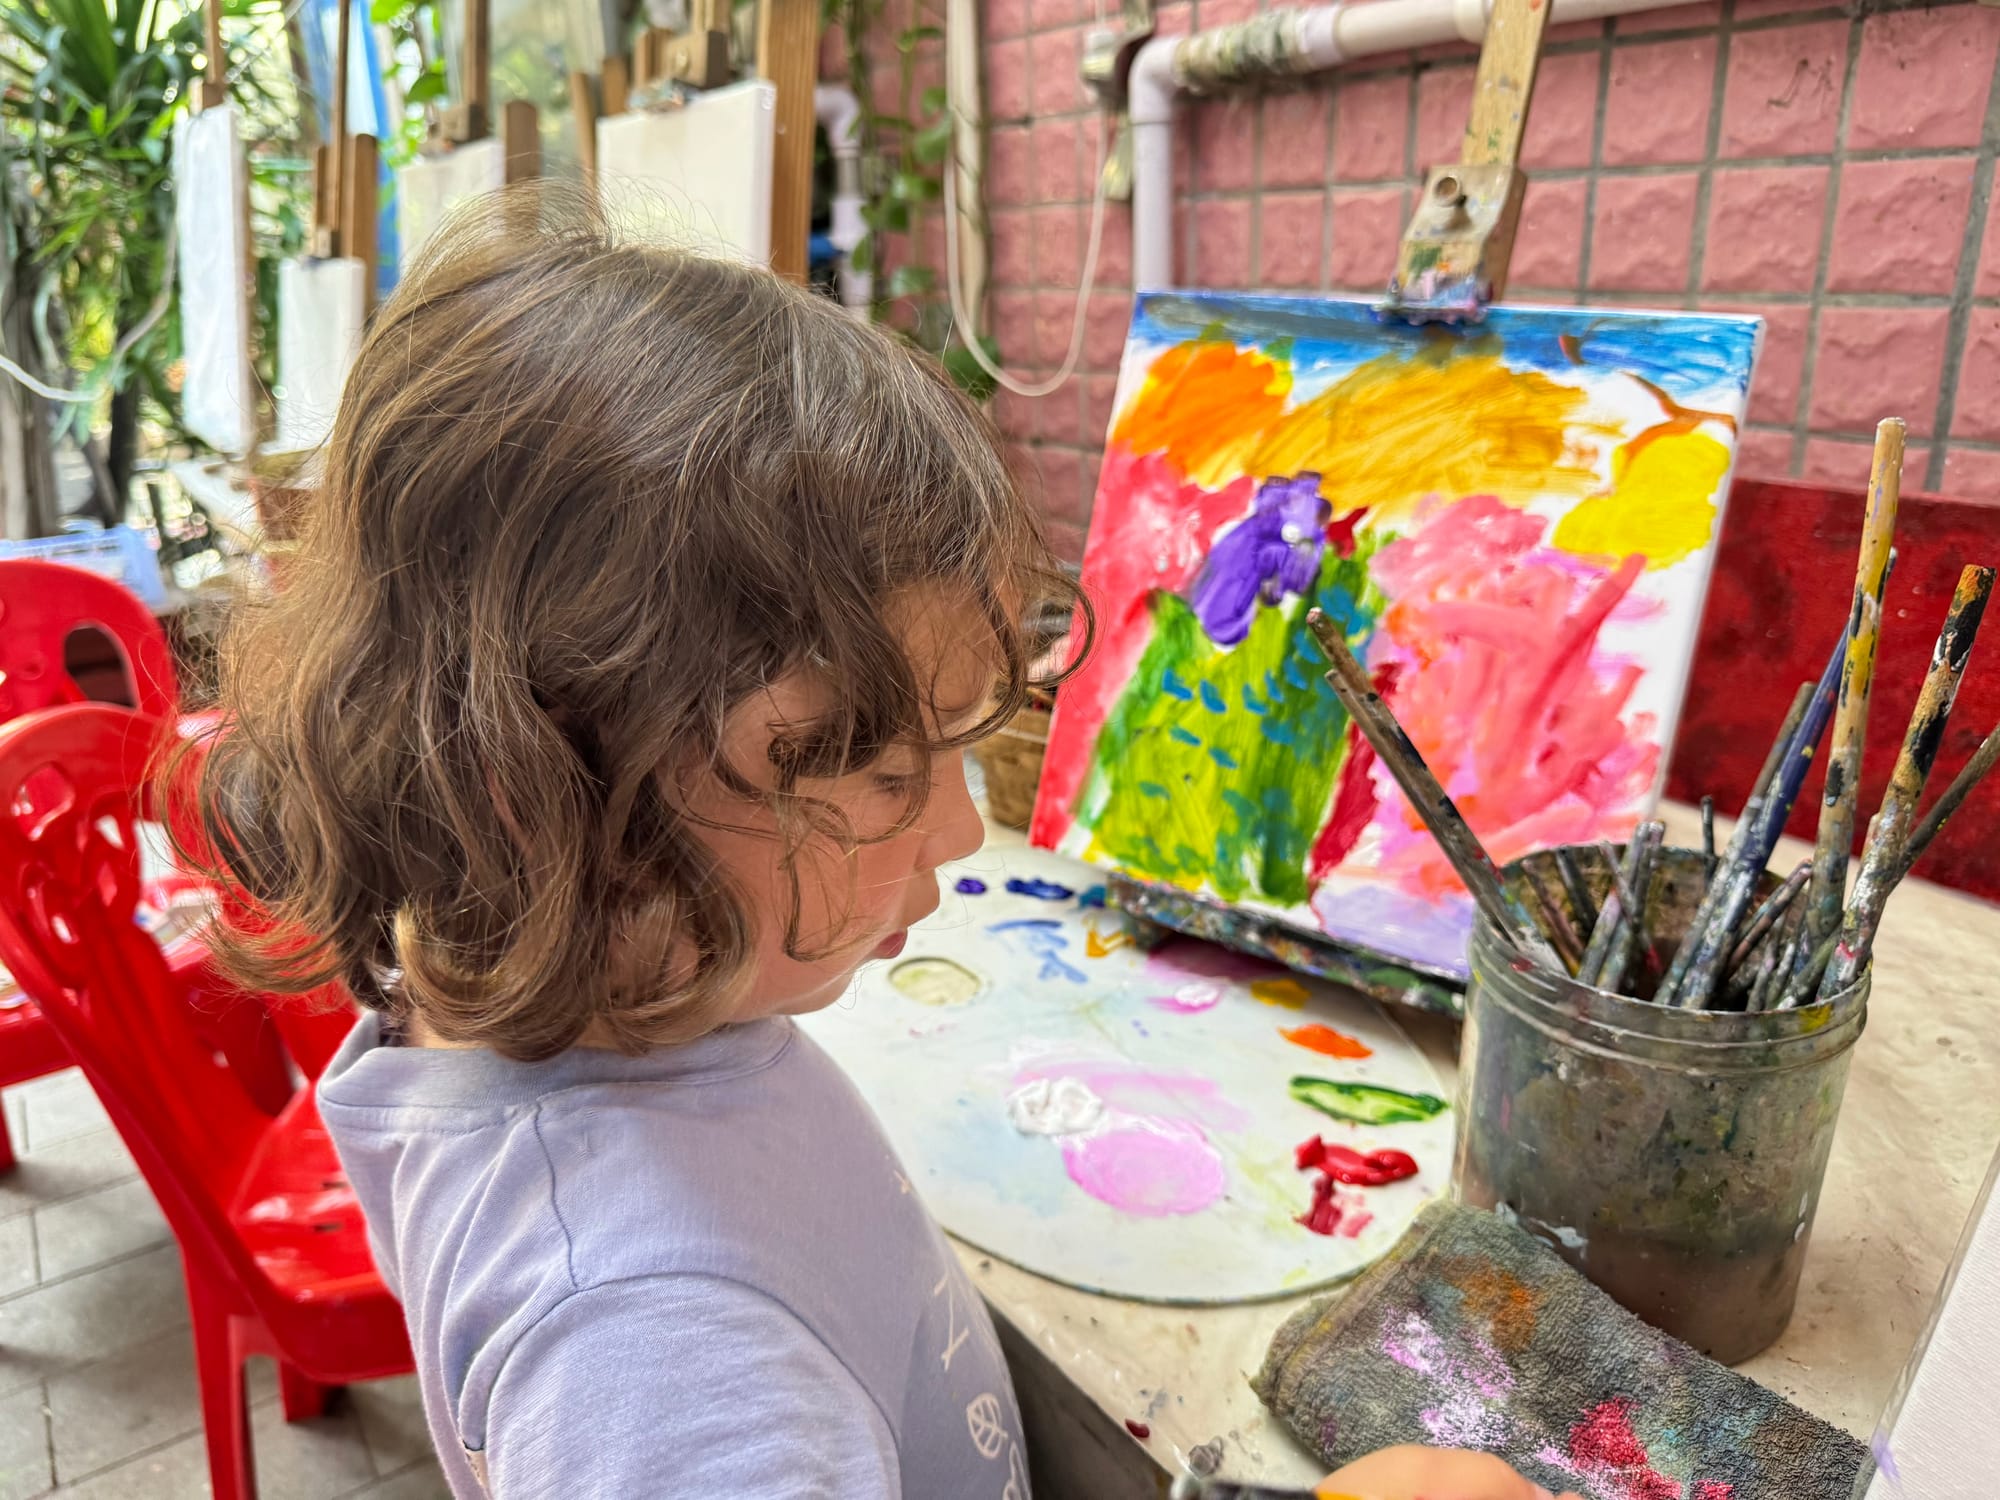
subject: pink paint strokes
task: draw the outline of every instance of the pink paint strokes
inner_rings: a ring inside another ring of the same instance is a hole
[[[1510,1425],[1503,1406],[1516,1384],[1513,1373],[1498,1350],[1477,1334],[1461,1333],[1455,1345],[1448,1344],[1419,1312],[1409,1311],[1397,1316],[1384,1330],[1382,1352],[1393,1361],[1432,1380],[1437,1402],[1419,1414],[1432,1441],[1439,1446],[1498,1450],[1504,1446]]]
[[[1642,673],[1637,664],[1598,658],[1597,634],[1643,573],[1645,559],[1633,555],[1609,573],[1541,547],[1547,522],[1488,495],[1473,495],[1428,515],[1422,528],[1384,547],[1374,558],[1370,576],[1392,600],[1370,644],[1371,672],[1395,671],[1388,703],[1497,861],[1535,848],[1628,832],[1653,782],[1660,754],[1652,715],[1622,716]],[[1448,863],[1394,785],[1377,776],[1382,873],[1404,890],[1436,897],[1459,889]]]
[[[1281,973],[1268,963],[1203,942],[1180,939],[1171,941],[1148,956],[1145,968],[1146,977],[1162,984],[1162,992],[1150,998],[1156,1008],[1176,1014],[1193,1014],[1208,1010],[1220,1001],[1228,983],[1252,981]]]
[[[1195,980],[1181,985],[1172,993],[1150,997],[1150,1003],[1157,1008],[1176,1014],[1196,1014],[1213,1008],[1221,1000],[1222,990],[1218,985],[1205,981]]]
[[[1067,1173],[1086,1193],[1122,1211],[1145,1218],[1199,1213],[1220,1199],[1227,1188],[1227,1174],[1220,1156],[1197,1126],[1170,1119],[1143,1117],[1122,1126],[1061,1142]]]

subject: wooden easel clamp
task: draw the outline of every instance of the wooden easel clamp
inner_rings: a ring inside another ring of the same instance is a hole
[[[461,70],[462,98],[443,112],[439,124],[439,136],[455,145],[486,139],[491,132],[492,116],[490,89],[491,58],[490,43],[490,14],[487,0],[464,0],[462,24]]]
[[[1503,295],[1527,179],[1517,166],[1551,0],[1493,0],[1477,72],[1470,116],[1457,165],[1431,167],[1418,204],[1403,236],[1383,312],[1415,321],[1475,321]]]

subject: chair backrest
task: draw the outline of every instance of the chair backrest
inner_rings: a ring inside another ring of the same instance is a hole
[[[165,633],[142,601],[119,583],[83,569],[37,559],[0,559],[0,722],[55,705],[84,702],[88,696],[68,672],[65,662],[70,635],[80,628],[96,627],[119,651],[138,712],[168,718],[177,710],[178,686]]]
[[[156,939],[134,918],[142,890],[137,825],[147,817],[147,786],[170,722],[109,705],[83,704],[45,710],[0,725],[0,961],[17,975],[74,1055],[149,1181],[187,1254],[202,1254],[256,1298],[264,1280],[228,1223],[229,1200],[270,1119],[256,1108],[240,1081],[204,1042]]]

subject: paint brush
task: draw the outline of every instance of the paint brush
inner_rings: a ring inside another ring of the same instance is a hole
[[[1944,792],[1934,801],[1910,836],[1903,860],[1902,873],[1906,875],[1948,820],[1978,783],[2000,760],[2000,727],[1996,725]]]
[[[1581,982],[1596,985],[1622,922],[1625,909],[1622,892],[1635,886],[1633,878],[1639,856],[1639,840],[1636,832],[1628,844],[1622,865],[1618,851],[1607,841],[1599,841],[1597,848],[1608,872],[1612,886],[1601,908],[1582,962],[1576,976]]]
[[[1772,785],[1754,818],[1745,812],[1754,830],[1738,861],[1728,864],[1720,874],[1720,890],[1709,921],[1676,994],[1676,1002],[1688,1008],[1705,1008],[1726,970],[1724,960],[1789,817],[1833,710],[1845,645],[1837,642],[1805,714],[1788,745]]]
[[[1365,1500],[1367,1498],[1323,1488],[1309,1489],[1233,1481],[1183,1472],[1169,1490],[1169,1500]]]
[[[1566,847],[1555,850],[1557,866],[1562,882],[1569,897],[1578,932],[1591,931],[1593,936],[1598,916],[1597,905],[1572,850]]]
[[[1727,959],[1725,970],[1731,974],[1741,968],[1762,940],[1787,912],[1793,900],[1809,879],[1812,868],[1811,860],[1803,861],[1757,909],[1743,935]]]
[[[1732,867],[1741,861],[1754,836],[1761,810],[1792,741],[1807,712],[1816,690],[1814,684],[1801,684],[1746,801],[1721,862],[1722,867]],[[1656,1003],[1671,1004],[1701,943],[1722,895],[1717,885],[1712,882],[1698,903],[1682,941],[1654,998]]]
[[[1624,994],[1626,976],[1635,955],[1644,955],[1651,949],[1646,924],[1646,906],[1658,853],[1664,841],[1665,825],[1654,821],[1640,824],[1633,841],[1636,857],[1629,876],[1621,872],[1620,902],[1627,916],[1621,921],[1596,982],[1598,987],[1616,993]]]
[[[1871,826],[1852,900],[1843,917],[1840,936],[1817,992],[1825,1000],[1854,983],[1865,967],[1888,898],[1903,870],[1906,847],[1921,796],[1935,760],[1994,581],[1994,569],[1970,564],[1963,569],[1882,802]]]
[[[1810,952],[1840,927],[1852,841],[1870,694],[1899,495],[1905,430],[1903,421],[1893,418],[1878,423],[1867,510],[1847,628],[1848,653],[1840,684],[1838,707],[1814,855],[1814,872],[1807,900],[1804,950]]]
[[[1375,690],[1337,627],[1316,607],[1307,612],[1308,627],[1333,668],[1325,678],[1419,817],[1423,820],[1483,913],[1528,958],[1554,972],[1569,973],[1522,904],[1506,891],[1496,865]]]
[[[1704,888],[1713,883],[1718,861],[1715,844],[1714,817],[1715,804],[1713,795],[1705,795],[1700,802],[1704,865]]]
[[[1541,871],[1533,865],[1525,865],[1521,869],[1543,919],[1542,929],[1549,938],[1572,976],[1580,964],[1584,946],[1560,901],[1551,891]]]

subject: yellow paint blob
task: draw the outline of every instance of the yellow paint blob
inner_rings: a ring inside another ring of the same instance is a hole
[[[906,998],[928,1007],[942,1007],[968,1003],[982,986],[979,978],[960,964],[945,958],[923,957],[905,960],[891,969],[887,977],[890,985]]]
[[[1251,984],[1250,991],[1253,998],[1264,1004],[1284,1009],[1297,1010],[1304,1008],[1309,992],[1300,982],[1289,978],[1275,978],[1255,981]]]
[[[1086,955],[1091,958],[1102,958],[1119,949],[1128,945],[1130,937],[1121,931],[1102,935],[1094,926],[1086,927]]]
[[[1413,358],[1400,353],[1369,362],[1270,425],[1249,456],[1246,472],[1258,476],[1316,471],[1336,517],[1366,508],[1377,522],[1405,519],[1427,497],[1490,493],[1517,505],[1537,496],[1583,496],[1600,483],[1593,454],[1584,441],[1593,434],[1614,437],[1618,428],[1586,416],[1587,393],[1532,370],[1510,370],[1495,353],[1457,352],[1444,345]]]
[[[1202,340],[1173,346],[1154,360],[1140,389],[1118,418],[1111,435],[1137,455],[1163,453],[1187,478],[1217,489],[1241,475],[1248,452],[1282,411],[1291,386],[1289,367],[1273,361],[1257,349],[1240,350],[1227,340]]]
[[[1555,546],[1571,553],[1615,563],[1635,554],[1643,556],[1650,571],[1675,565],[1705,546],[1712,535],[1716,514],[1714,498],[1729,464],[1729,453],[1722,443],[1698,431],[1651,437],[1644,433],[1616,457],[1612,490],[1583,500],[1559,521],[1550,540]]]

